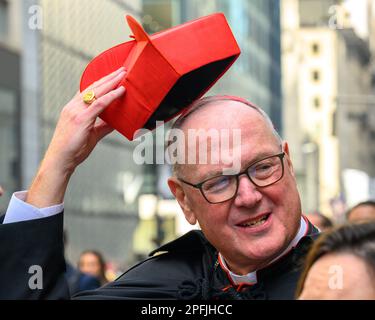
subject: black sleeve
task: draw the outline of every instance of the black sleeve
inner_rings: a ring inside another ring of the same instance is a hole
[[[0,224],[0,299],[69,299],[69,292],[67,282],[64,275],[65,271],[64,249],[63,242],[63,212],[51,217],[7,224]],[[42,281],[38,276],[42,273]]]
[[[0,299],[70,299],[68,285],[65,276],[65,266],[63,242],[63,213],[51,217],[9,224],[0,224]],[[74,299],[165,299],[180,299],[181,283],[187,279],[202,278],[202,254],[198,253],[168,253],[157,255],[142,262],[127,271],[118,279],[96,290],[85,291],[75,295]],[[43,285],[41,289],[30,289],[29,282],[33,274],[29,274],[29,267],[40,266],[43,272]]]
[[[75,299],[84,300],[101,299],[148,300],[158,299],[169,300],[181,299],[181,293],[183,290],[184,282],[189,279],[198,279],[203,277],[200,265],[201,256],[192,254],[188,256],[176,254],[165,253],[148,259],[131,268],[116,280],[96,290],[80,292],[72,298]]]

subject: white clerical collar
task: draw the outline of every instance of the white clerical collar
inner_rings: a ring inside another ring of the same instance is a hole
[[[245,275],[238,275],[230,271],[221,253],[219,253],[218,258],[220,264],[222,268],[227,274],[232,283],[236,285],[247,284],[257,284],[257,270],[249,273]],[[297,234],[293,240],[292,240],[288,246],[279,256],[272,260],[269,264],[274,262],[279,259],[287,253],[297,245],[303,236],[304,237],[307,233],[308,229],[308,225],[303,217],[301,217],[301,221],[299,230]]]

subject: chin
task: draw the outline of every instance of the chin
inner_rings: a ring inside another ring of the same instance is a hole
[[[260,260],[272,260],[284,251],[283,250],[287,247],[287,243],[285,246],[285,241],[282,240],[284,239],[275,239],[270,241],[261,243],[252,243],[251,246],[247,252],[247,255],[249,259]]]

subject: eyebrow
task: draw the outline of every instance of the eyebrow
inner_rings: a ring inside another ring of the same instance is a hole
[[[246,162],[244,166],[241,166],[241,168],[240,172],[241,172],[246,168],[250,167],[253,164],[260,160],[276,155],[282,152],[282,148],[279,152],[279,153],[270,153],[269,151],[265,151],[260,153],[255,157],[251,160]],[[208,179],[217,177],[223,175],[223,168],[222,168],[212,171],[211,171],[204,175],[200,180],[200,182],[202,182],[208,180]]]
[[[244,166],[243,165],[242,170],[261,160],[269,157],[274,156],[283,151],[279,151],[281,152],[277,153],[262,152],[259,154],[254,158],[250,161],[246,162]]]
[[[216,170],[209,172],[200,179],[201,182],[202,180],[202,182],[207,180],[211,178],[219,177],[219,176],[223,175],[223,169],[219,169],[217,170]]]

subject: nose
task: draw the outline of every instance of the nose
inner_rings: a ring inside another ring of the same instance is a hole
[[[257,188],[250,180],[246,175],[243,175],[239,177],[238,188],[234,203],[236,204],[234,205],[241,207],[241,206],[246,207],[252,207],[256,205],[262,199],[262,195]]]

